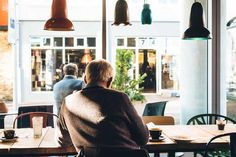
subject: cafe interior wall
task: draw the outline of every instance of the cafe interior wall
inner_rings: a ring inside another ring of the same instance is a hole
[[[34,1],[26,0],[10,0],[13,4],[10,15],[10,20],[14,21],[15,27],[10,29],[10,37],[15,53],[15,64],[14,68],[16,73],[15,79],[16,83],[14,87],[15,92],[14,100],[16,105],[33,103],[37,104],[42,103],[53,103],[53,97],[52,92],[31,92],[31,62],[30,37],[33,36],[80,36],[87,35],[96,36],[98,40],[98,45],[101,45],[101,36],[100,9],[94,9],[102,5],[100,3],[94,0],[88,1],[94,3],[78,3],[74,4],[75,1],[68,0],[68,16],[73,22],[75,29],[73,32],[55,32],[43,30],[44,23],[50,16],[51,1],[45,0]],[[108,24],[108,53],[108,60],[115,61],[113,57],[115,52],[113,45],[114,37],[120,35],[136,36],[137,34],[143,36],[179,36],[179,21],[169,21],[154,21],[151,26],[143,26],[139,21],[140,17],[136,15],[136,21],[134,20],[132,26],[123,27],[125,26],[113,27],[111,26],[112,18]],[[80,16],[81,12],[86,12],[88,16]],[[97,58],[101,58],[101,53],[97,53]],[[108,19],[113,17],[113,10],[111,15],[110,13]],[[97,46],[98,51],[101,51],[101,47]],[[91,10],[89,14],[87,10]],[[135,3],[138,1],[132,1]]]

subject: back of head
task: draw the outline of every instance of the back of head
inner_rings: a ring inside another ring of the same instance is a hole
[[[94,60],[89,63],[86,68],[85,73],[87,83],[106,82],[113,78],[114,72],[112,67],[110,63],[105,60],[101,59],[102,60]]]
[[[64,74],[67,75],[75,75],[76,76],[78,72],[78,68],[76,64],[72,63],[70,63],[66,64],[63,68]]]

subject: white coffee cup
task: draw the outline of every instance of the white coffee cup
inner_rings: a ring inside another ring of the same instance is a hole
[[[34,137],[39,138],[37,137],[41,137],[42,133],[43,123],[43,117],[40,117],[36,116],[32,118],[32,122],[34,133]]]

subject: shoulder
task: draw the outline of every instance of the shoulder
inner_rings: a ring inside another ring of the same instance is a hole
[[[122,92],[112,89],[107,89],[107,90],[109,94],[115,96],[113,97],[117,97],[122,100],[123,99],[129,99],[128,95],[126,93]]]

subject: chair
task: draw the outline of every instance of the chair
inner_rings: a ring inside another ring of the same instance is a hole
[[[43,128],[47,127],[48,126],[54,127],[54,125],[53,116],[57,118],[59,117],[55,114],[48,112],[29,112],[27,113],[23,113],[17,116],[14,120],[13,124],[13,128],[16,128],[16,120],[17,122],[17,129],[18,128],[32,128],[33,124],[32,126],[32,118],[38,116],[42,116],[43,118]],[[21,125],[19,126],[18,124],[24,124],[23,127]],[[20,120],[20,123],[18,123],[19,122]]]
[[[3,129],[4,127],[4,123],[5,115],[0,115],[0,129]]]
[[[164,113],[167,101],[160,101],[162,102],[158,102],[148,103],[146,104],[144,109],[143,116],[164,116]]]
[[[205,148],[204,157],[208,157],[208,153],[210,152],[210,154],[214,154],[212,153],[216,152],[216,154],[220,154],[217,151],[213,151],[209,149],[210,147],[210,146],[215,139],[227,136],[231,137],[230,138],[230,144],[229,149],[230,147],[230,152],[231,153],[227,152],[229,154],[222,154],[226,152],[225,151],[220,153],[221,156],[236,157],[236,132],[231,132],[233,133],[227,133],[218,135],[210,139],[208,143],[207,143]]]
[[[28,106],[20,106],[18,109],[18,115],[25,113],[32,112],[46,112],[53,113],[53,105],[36,105],[30,106],[26,105]],[[17,127],[20,128],[26,128],[30,127],[30,121],[29,116],[25,116],[27,117],[23,117],[17,121]],[[50,116],[48,118],[47,126],[51,126],[54,127],[53,118],[50,114]]]
[[[188,120],[187,125],[203,125],[212,124],[216,124],[216,120],[222,118],[220,119],[225,119],[227,123],[229,122],[235,124],[236,122],[236,121],[228,117],[222,115],[216,114],[200,114],[195,116],[194,116]],[[197,157],[197,154],[201,154],[202,156],[204,155],[203,152],[194,152],[194,157]]]
[[[148,122],[152,122],[156,125],[173,125],[175,124],[174,119],[173,117],[169,116],[143,116],[142,118],[145,124],[150,123]]]
[[[79,157],[112,157],[149,157],[149,155],[146,149],[132,149],[120,148],[102,147],[97,147],[99,148],[93,147],[84,147],[81,155],[81,152]]]
[[[221,118],[226,120],[227,124],[229,122],[235,124],[236,124],[236,121],[228,117],[222,115],[216,114],[200,114],[198,115],[197,115],[193,117],[188,120],[187,125],[201,125],[212,124],[216,124],[216,120]]]
[[[174,119],[173,117],[169,116],[142,116],[142,119],[144,122],[146,124],[150,122],[152,122],[156,125],[173,125],[175,124]],[[180,157],[184,155],[184,153],[180,152],[175,153],[175,152],[171,152],[174,153],[176,154],[175,155],[176,157]],[[158,153],[154,153],[154,157],[158,157],[161,155]],[[174,154],[171,155],[174,156]]]

